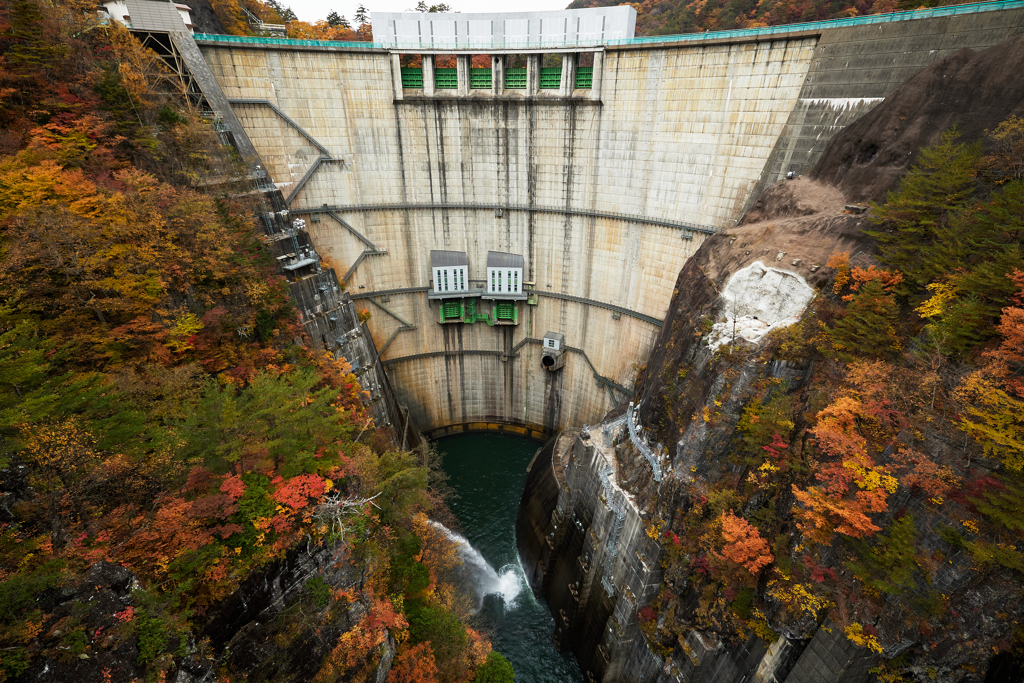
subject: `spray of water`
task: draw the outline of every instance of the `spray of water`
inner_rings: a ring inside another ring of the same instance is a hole
[[[473,586],[477,596],[478,604],[482,604],[485,595],[494,594],[502,598],[506,609],[513,609],[516,605],[517,599],[525,586],[525,577],[519,563],[503,566],[499,574],[487,561],[462,535],[452,531],[440,523],[432,521],[429,523],[444,533],[459,549],[463,563],[463,570],[469,583]]]

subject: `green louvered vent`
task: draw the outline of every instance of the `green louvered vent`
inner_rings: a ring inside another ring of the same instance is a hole
[[[505,82],[504,87],[507,89],[525,89],[527,84],[527,68],[509,68],[505,70]]]
[[[511,303],[498,303],[496,307],[496,320],[504,320],[511,321],[515,319],[515,304]]]
[[[403,89],[423,89],[423,75],[422,68],[416,68],[402,68],[401,71],[402,85]]]
[[[461,315],[461,304],[457,301],[447,301],[443,303],[443,317],[446,319],[459,318]]]
[[[578,67],[577,70],[575,80],[575,88],[580,89],[588,89],[592,88],[593,76],[593,67]]]
[[[560,86],[562,69],[559,67],[540,68],[539,89],[558,89]]]
[[[470,89],[490,89],[492,86],[492,73],[490,68],[472,68],[470,72]]]
[[[457,89],[458,83],[457,68],[439,68],[435,70],[435,89]]]

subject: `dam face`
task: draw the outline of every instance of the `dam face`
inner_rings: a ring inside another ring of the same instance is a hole
[[[559,50],[563,66],[555,87],[544,89],[543,50],[525,50],[525,88],[505,88],[511,50],[479,49],[492,57],[491,87],[471,87],[469,51],[460,52],[450,89],[436,88],[435,51],[423,49],[422,86],[402,80],[401,51],[198,38],[202,55],[294,217],[302,217],[319,254],[337,270],[358,307],[371,310],[369,328],[395,390],[423,432],[435,434],[499,425],[535,436],[599,420],[611,409],[630,400],[633,383],[652,347],[682,265],[710,234],[732,226],[760,190],[791,172],[804,173],[816,160],[830,137],[873,107],[915,70],[962,47],[985,48],[1021,29],[1024,10],[1009,9],[854,26],[794,27],[788,32]],[[477,295],[472,314],[464,305],[452,319],[446,300],[433,297],[431,250],[465,252],[470,288],[486,292],[488,251],[523,256],[523,298],[510,301],[509,316],[498,318],[499,301]],[[547,332],[563,334],[564,368],[550,371],[541,362]],[[584,59],[593,60],[591,81],[576,78]]]

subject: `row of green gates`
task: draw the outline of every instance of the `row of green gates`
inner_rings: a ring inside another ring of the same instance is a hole
[[[434,89],[458,89],[458,70],[454,68],[434,68]],[[471,68],[470,73],[469,89],[491,89],[493,85],[493,74],[491,68]],[[527,68],[507,68],[504,75],[504,89],[527,89]],[[559,89],[561,84],[562,67],[540,68],[539,81],[539,89]],[[423,89],[423,71],[421,67],[402,67],[401,72],[403,89]],[[576,71],[574,87],[578,89],[588,89],[592,87],[593,75],[593,67],[578,67]]]

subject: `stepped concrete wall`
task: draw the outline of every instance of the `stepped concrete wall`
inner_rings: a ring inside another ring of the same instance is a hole
[[[708,235],[687,226],[729,229],[761,187],[814,162],[830,136],[867,111],[914,70],[962,46],[985,47],[1020,29],[1024,11],[1009,10],[958,17],[935,18],[768,37],[609,48],[596,54],[593,89],[555,92],[401,91],[397,56],[384,51],[203,43],[203,55],[293,214],[303,214],[318,250],[345,279],[353,299],[374,314],[368,325],[398,393],[426,433],[502,423],[544,433],[599,420],[608,410],[627,400],[637,373],[651,349],[680,269]],[[531,303],[518,302],[519,325],[439,324],[439,302],[427,299],[430,249],[468,251],[471,278],[483,278],[487,250],[518,252],[526,258],[525,280],[535,284]],[[541,369],[539,340],[549,330],[563,333],[570,353],[565,368],[553,374]]]

